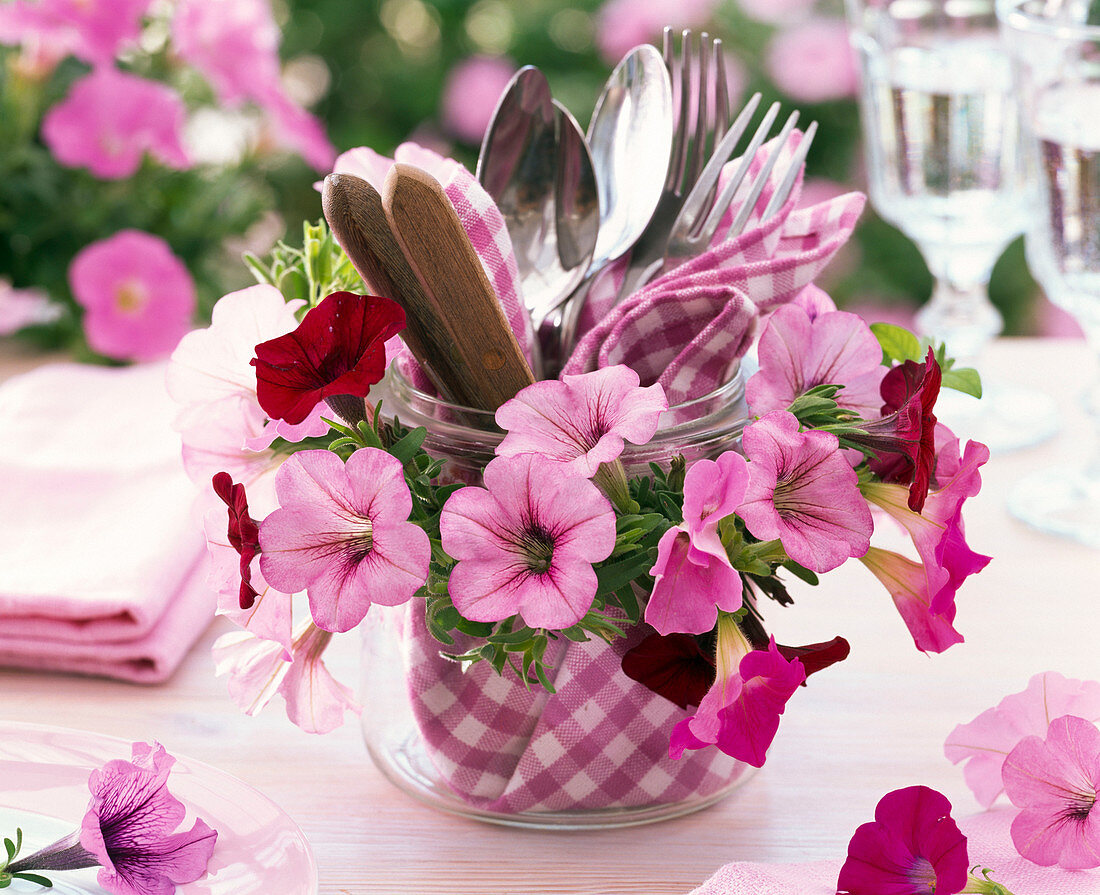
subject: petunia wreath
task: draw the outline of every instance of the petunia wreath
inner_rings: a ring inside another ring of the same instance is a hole
[[[953,626],[958,588],[990,560],[966,545],[962,505],[979,492],[987,448],[960,440],[934,416],[942,385],[981,394],[977,376],[897,327],[875,326],[836,307],[814,286],[773,314],[758,339],[759,371],[746,383],[750,414],[740,450],[686,464],[681,456],[629,477],[621,458],[626,443],[647,444],[669,404],[662,390],[623,365],[535,383],[501,406],[494,417],[504,436],[477,484],[451,480],[443,462],[422,449],[426,433],[388,416],[371,391],[400,347],[392,339],[405,322],[401,308],[387,298],[360,294],[341,259],[316,262],[333,244],[321,228],[303,251],[265,268],[267,283],[222,298],[210,328],[187,336],[175,353],[168,383],[185,406],[180,419],[188,470],[209,482],[228,507],[207,516],[207,535],[223,612],[244,629],[221,638],[215,654],[236,702],[253,713],[281,694],[292,720],[311,732],[329,731],[359,707],[351,691],[329,675],[322,655],[332,637],[357,627],[373,606],[419,602],[441,653],[462,664],[488,663],[499,673],[553,691],[545,656],[552,640],[617,639],[635,625],[649,632],[622,660],[623,673],[694,714],[669,731],[671,757],[712,745],[742,761],[762,766],[787,702],[810,675],[848,656],[844,638],[800,646],[779,645],[766,631],[766,606],[790,606],[789,579],[816,584],[819,576],[855,557],[885,585],[918,649],[938,653],[963,639]],[[874,545],[875,515],[894,517],[913,539],[909,556]],[[314,301],[282,306],[276,284],[288,274],[307,279]],[[294,594],[304,594],[310,612],[294,625]],[[340,273],[319,285],[314,269]]]

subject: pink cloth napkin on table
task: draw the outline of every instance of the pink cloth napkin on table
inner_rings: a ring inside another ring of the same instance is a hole
[[[195,490],[181,469],[179,437],[171,428],[173,408],[165,390],[163,364],[117,369],[65,363],[45,366],[0,384],[0,665],[103,675],[138,682],[166,680],[213,616],[214,601],[200,569],[204,548],[201,526],[193,517]]]
[[[866,199],[859,193],[849,193],[810,207],[798,208],[801,179],[778,214],[762,224],[758,220],[787,169],[781,160],[772,173],[742,234],[726,240],[733,213],[740,205],[736,198],[716,233],[709,250],[658,277],[616,305],[615,299],[625,268],[625,259],[610,267],[593,285],[577,331],[583,334],[563,369],[565,373],[580,373],[624,362],[639,373],[643,385],[660,382],[672,405],[703,396],[724,382],[731,366],[745,353],[751,342],[758,316],[790,300],[816,277],[850,236]],[[773,146],[769,142],[755,156],[746,185],[761,166]],[[796,132],[785,147],[785,156],[792,154],[802,136]]]
[[[958,820],[959,827],[967,837],[970,864],[992,869],[991,878],[1017,895],[1097,895],[1100,891],[1100,871],[1068,871],[1053,867],[1040,867],[1019,856],[1012,843],[1009,831],[1015,811],[1009,808],[1000,808]],[[835,895],[842,859],[809,863],[783,864],[764,864],[748,862],[734,862],[723,867],[701,886],[688,895]]]

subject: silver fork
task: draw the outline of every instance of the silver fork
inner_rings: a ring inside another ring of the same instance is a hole
[[[687,198],[673,227],[664,257],[649,269],[643,283],[665,266],[674,266],[685,259],[699,255],[708,249],[722,219],[735,198],[739,200],[738,210],[724,239],[728,239],[742,233],[772,172],[782,156],[799,116],[796,110],[788,118],[765,162],[742,198],[740,192],[759,145],[750,144],[736,170],[717,198],[710,201],[722,168],[722,152],[716,152]],[[761,224],[777,213],[789,197],[817,131],[817,121],[809,125],[786,165],[786,171],[759,218]]]
[[[729,93],[721,39],[712,40],[706,32],[700,33],[697,50],[691,29],[682,30],[679,55],[675,53],[672,27],[664,27],[661,53],[670,74],[673,90],[674,105],[679,107],[664,189],[649,223],[632,248],[630,266],[617,300],[632,291],[628,286],[654,262],[663,260],[670,233],[683,204],[706,166],[708,145],[717,150],[729,124]],[[572,348],[576,330],[588,293],[583,288],[562,307],[557,343],[562,357],[567,357]],[[732,127],[743,132],[761,97],[756,93]]]
[[[649,223],[632,250],[631,261],[618,295],[620,300],[636,288],[633,284],[639,274],[655,259],[663,256],[671,230],[683,204],[703,171],[709,155],[708,148],[716,150],[729,125],[729,96],[721,39],[711,40],[706,32],[700,33],[698,47],[689,28],[681,32],[680,55],[675,54],[672,28],[666,27],[663,33],[662,54],[671,75],[675,102],[680,106],[671,157],[663,194]],[[738,119],[743,130],[760,100],[757,94],[750,102],[748,115]],[[694,129],[691,123],[694,110]]]

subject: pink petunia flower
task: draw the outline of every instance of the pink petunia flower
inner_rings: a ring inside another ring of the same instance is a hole
[[[986,710],[968,723],[958,725],[947,737],[944,749],[946,757],[954,764],[964,761],[964,778],[981,806],[988,809],[1003,791],[1002,768],[1005,758],[1021,740],[1029,736],[1045,737],[1053,719],[1065,715],[1074,715],[1095,723],[1100,723],[1100,682],[1068,679],[1053,670],[1033,675],[1024,691],[1007,696],[994,707]]]
[[[256,355],[250,362],[256,368],[257,398],[268,416],[292,424],[302,424],[321,400],[347,397],[365,398],[373,385],[381,380],[386,368],[385,342],[405,326],[405,312],[399,304],[389,298],[338,292],[328,296],[308,312],[294,331],[254,346]]]
[[[485,487],[468,486],[457,490],[447,501],[440,516],[443,549],[458,562],[450,574],[449,589],[455,608],[472,621],[498,621],[520,613],[528,626],[566,629],[581,620],[591,605],[597,590],[597,577],[592,564],[610,556],[616,539],[615,515],[609,502],[588,479],[562,474],[561,469],[531,454],[511,458],[497,457],[486,466],[483,476]]]
[[[58,319],[62,313],[59,306],[51,302],[47,293],[42,290],[33,288],[25,289],[13,288],[8,280],[0,279],[0,336],[9,335],[29,326],[47,324]]]
[[[240,556],[227,537],[224,509],[213,508],[204,513],[203,520],[209,562],[207,580],[208,584],[217,594],[217,614],[227,617],[233,623],[259,638],[279,643],[284,648],[284,657],[289,661],[291,653],[293,613],[292,596],[278,591],[267,584],[260,571],[258,556],[252,559],[249,569],[249,583],[256,594],[249,609],[241,609],[239,596],[241,583]]]
[[[298,451],[280,467],[274,479],[280,506],[260,525],[261,569],[267,581],[286,594],[306,590],[314,623],[326,631],[344,632],[361,622],[371,604],[394,606],[409,600],[426,580],[431,549],[428,535],[420,526],[407,522],[413,504],[400,461],[384,451],[366,447],[355,452],[346,463],[327,450]]]
[[[289,655],[278,642],[261,639],[246,631],[233,632],[220,636],[213,648],[217,676],[228,676],[229,693],[234,702],[249,715],[254,715],[268,704],[275,695],[281,695],[285,701],[288,718],[297,726],[309,733],[327,734],[343,724],[345,712],[359,713],[361,708],[348,688],[334,679],[323,661],[323,654],[334,635],[307,621],[297,628]]]
[[[150,4],[148,0],[24,0],[0,4],[0,43],[38,44],[51,47],[53,52],[63,56],[70,53],[93,65],[110,64],[124,47],[136,43],[140,35],[142,20]]]
[[[696,28],[705,24],[718,4],[718,0],[607,0],[597,14],[597,44],[601,55],[608,64],[614,64],[635,46],[660,38],[662,29],[666,25],[679,29]]]
[[[695,715],[678,723],[671,734],[669,756],[678,760],[686,749],[700,749],[713,744],[726,754],[757,767],[764,765],[767,750],[776,734],[786,703],[806,677],[800,660],[788,660],[781,655],[772,639],[767,650],[753,650],[732,617],[725,615],[719,618],[716,680],[701,702]]]
[[[656,581],[645,611],[645,621],[662,635],[676,632],[697,634],[712,630],[719,610],[735,613],[742,605],[742,581],[732,565],[718,534],[718,521],[734,512],[743,500],[749,479],[748,464],[740,454],[728,450],[715,461],[700,459],[687,472],[684,483],[683,523],[669,528],[659,541],[657,561],[650,571]]]
[[[1100,809],[1096,806],[1100,795],[1100,731],[1094,723],[1073,715],[1065,715],[1052,721],[1045,737],[1029,736],[1019,742],[1005,760],[1002,775],[1007,795],[1021,810],[1012,823],[1011,834],[1015,846],[1023,857],[1041,866],[1056,865],[1068,870],[1083,870],[1100,866]]]
[[[860,560],[888,590],[918,649],[929,652],[940,653],[965,639],[954,628],[955,607],[953,602],[940,613],[932,610],[933,597],[947,584],[948,574],[946,570],[934,567],[930,568],[891,551],[871,547]]]
[[[263,109],[271,121],[271,135],[278,143],[299,154],[316,170],[329,172],[336,154],[319,121],[290,98],[282,85],[279,46],[281,35],[268,0],[179,0],[172,22],[173,47],[180,56],[204,75],[222,102],[233,108],[250,99]]]
[[[48,111],[43,120],[42,137],[58,162],[69,167],[86,167],[96,176],[103,179],[121,179],[129,177],[137,171],[146,152],[168,167],[183,170],[191,165],[182,143],[186,112],[182,98],[168,86],[108,67],[96,69],[73,84],[67,97]]]
[[[141,361],[156,359],[167,355],[189,329],[196,304],[194,285],[185,265],[162,239],[142,231],[124,230],[110,237],[88,245],[77,254],[69,268],[69,282],[76,300],[85,310],[83,325],[89,345],[98,352],[112,358]]]
[[[815,103],[847,98],[854,95],[858,87],[858,73],[849,39],[847,26],[842,19],[813,18],[776,33],[765,52],[765,66],[770,78],[777,87],[791,98],[800,102]]]
[[[859,491],[857,475],[838,448],[837,438],[828,432],[800,432],[797,418],[785,411],[773,411],[746,428],[742,443],[749,460],[750,482],[744,503],[737,510],[751,533],[759,539],[779,539],[790,558],[813,571],[822,572],[835,568],[849,558],[866,554],[873,527],[870,512]]]
[[[940,482],[937,470],[938,488],[929,494],[922,512],[917,514],[909,508],[910,490],[903,485],[874,482],[863,483],[861,489],[869,502],[885,511],[907,531],[930,578],[931,612],[941,615],[953,614],[955,595],[966,578],[982,570],[992,558],[973,551],[966,542],[961,513],[964,501],[980,492],[981,486],[980,468],[989,458],[988,447],[976,442],[969,442],[960,463],[943,464],[944,479]]]
[[[887,371],[882,364],[882,349],[868,326],[856,315],[839,311],[811,315],[801,307],[793,304],[781,307],[772,314],[760,338],[758,348],[760,370],[751,377],[746,385],[746,395],[751,413],[757,416],[776,410],[786,409],[794,399],[814,387],[823,384],[837,384],[845,386],[835,398],[838,404],[857,413],[865,419],[875,419],[882,402],[879,391],[880,384]]]
[[[879,802],[875,811],[875,820],[858,827],[849,844],[847,858],[841,869],[837,885],[838,895],[930,895],[954,895],[963,891],[967,884],[969,863],[966,838],[950,815],[951,803],[940,793],[925,786],[913,786],[887,793]]]
[[[516,65],[510,60],[497,56],[475,55],[461,60],[448,72],[444,85],[440,102],[442,122],[445,128],[456,137],[468,143],[480,144],[500,97],[516,70]]]
[[[523,389],[496,410],[496,423],[508,433],[496,450],[500,457],[510,457],[533,453],[549,463],[566,465],[575,474],[591,479],[601,464],[617,460],[624,448],[624,441],[643,445],[654,436],[661,413],[669,407],[663,389],[659,384],[641,388],[639,375],[629,367],[617,365],[578,375],[565,375],[559,380],[539,381]]]

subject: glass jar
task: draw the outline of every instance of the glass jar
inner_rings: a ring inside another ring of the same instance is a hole
[[[499,675],[484,661],[465,668],[441,655],[441,650],[463,653],[463,642],[447,648],[428,634],[420,601],[397,607],[373,606],[363,623],[363,733],[371,758],[389,779],[406,792],[442,810],[495,823],[563,829],[635,825],[678,816],[713,804],[745,779],[751,767],[714,749],[688,751],[676,762],[668,757],[669,735],[676,724],[691,714],[625,676],[620,667],[623,654],[651,631],[640,624],[612,643],[552,641],[545,660],[557,692],[526,686],[513,674]],[[426,427],[425,451],[447,460],[445,475],[475,484],[503,436],[490,413],[459,408],[419,390],[392,368],[383,395],[384,412],[409,427]],[[743,383],[736,369],[728,381],[710,394],[667,410],[654,438],[644,446],[627,445],[622,458],[630,475],[647,472],[650,461],[666,464],[679,453],[689,460],[711,458],[737,446],[746,418]]]

